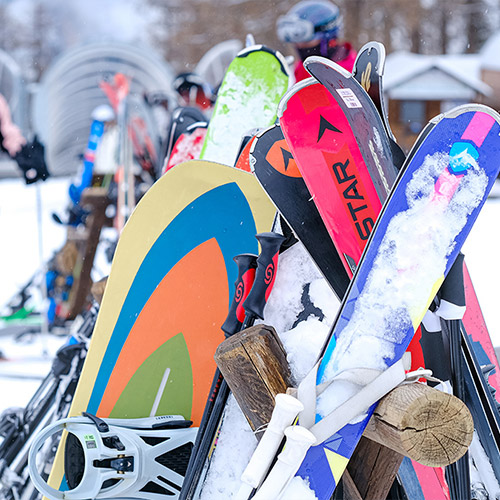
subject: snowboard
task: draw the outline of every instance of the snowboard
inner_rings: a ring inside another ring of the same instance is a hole
[[[252,175],[226,166],[204,161],[190,161],[168,172],[155,183],[140,201],[126,225],[119,240],[89,351],[70,411],[69,417],[85,411],[103,418],[136,418],[160,415],[177,414],[199,425],[215,367],[213,354],[222,337],[220,328],[226,317],[237,274],[233,256],[243,253],[258,253],[256,233],[269,229],[274,218],[274,208]],[[58,489],[63,479],[64,447],[60,445],[49,484]]]
[[[264,128],[270,126],[276,119],[276,112],[279,101],[288,88],[289,74],[287,63],[281,54],[261,45],[253,45],[240,51],[229,67],[219,90],[200,158],[214,161],[233,166],[236,160],[241,139],[245,132],[253,128]]]
[[[498,174],[500,116],[489,108],[479,105],[466,105],[434,118],[434,126],[399,176],[398,180],[380,215],[342,305],[331,333],[330,341],[325,345],[317,373],[317,383],[325,382],[340,372],[360,367],[384,370],[402,356],[427,309],[453,263],[483,204]],[[342,474],[373,410],[374,404],[362,419],[349,424],[319,445],[310,449],[298,473],[309,482],[319,500],[329,498]],[[345,391],[335,392],[338,384],[334,381],[322,396],[316,417],[318,421],[349,397]],[[352,386],[351,395],[360,389]]]
[[[262,186],[276,207],[299,240],[301,241],[339,299],[342,298],[349,284],[349,279],[342,262],[314,203],[295,161],[281,129],[277,124],[257,135],[250,151],[250,163],[253,171]]]

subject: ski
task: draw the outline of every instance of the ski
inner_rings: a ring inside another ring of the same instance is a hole
[[[386,55],[384,45],[378,42],[367,42],[360,50],[355,61],[352,73],[353,76],[365,90],[372,100],[379,113],[388,137],[395,139],[389,124],[387,111],[383,91],[382,82]]]
[[[294,86],[282,99],[278,112],[282,131],[333,242],[348,273],[352,275],[385,198],[396,177],[396,170],[392,163],[390,151],[379,117],[366,112],[364,108],[343,108],[326,87],[311,78]],[[343,228],[352,228],[348,232]]]
[[[311,257],[327,280],[338,298],[342,298],[349,284],[349,279],[342,262],[314,203],[297,166],[280,127],[276,125],[258,134],[250,152],[250,163],[253,171],[262,186],[297,237],[306,248]]]
[[[81,177],[80,181],[78,185],[72,183],[69,188],[69,196],[74,205],[78,205],[83,191],[91,185],[96,151],[104,132],[104,122],[98,115],[91,123],[88,142],[83,158],[83,163]]]
[[[379,42],[368,42],[359,51],[354,64],[352,75],[366,91],[375,105],[379,113],[389,140],[394,163],[399,169],[404,162],[405,156],[401,148],[397,143],[389,122],[385,96],[383,89],[383,77],[385,61],[385,46]]]
[[[204,122],[196,122],[189,126],[179,137],[174,144],[170,155],[165,163],[162,171],[162,175],[175,166],[186,161],[195,160],[199,158],[204,140],[206,136],[208,123]]]
[[[163,174],[175,165],[179,163],[193,159],[198,159],[205,136],[208,123],[204,115],[198,108],[187,106],[177,108],[173,111],[167,136],[166,145],[166,149],[163,153],[164,163],[162,173]],[[191,152],[191,148],[196,148],[196,152]]]
[[[229,67],[219,90],[200,158],[219,162],[228,165],[234,165],[242,136],[250,129],[269,127],[276,119],[276,110],[280,99],[288,88],[289,74],[287,63],[281,54],[261,45],[253,45],[240,51]]]

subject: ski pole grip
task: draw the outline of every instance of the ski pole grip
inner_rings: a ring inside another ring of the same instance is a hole
[[[251,458],[241,477],[241,481],[246,485],[250,485],[253,489],[258,488],[269,469],[276,453],[283,439],[285,429],[291,425],[298,414],[304,408],[302,403],[293,396],[285,394],[277,394],[275,398],[276,403],[269,423],[263,436]],[[248,490],[244,485],[242,491]]]
[[[241,329],[245,316],[245,312],[242,306],[250,291],[254,281],[257,264],[257,255],[251,254],[240,254],[233,258],[238,267],[238,276],[235,282],[235,290],[232,302],[226,319],[221,328],[224,331],[226,338],[237,332]]]
[[[254,284],[247,298],[243,304],[247,317],[250,317],[263,319],[264,309],[266,303],[273,286],[275,280],[280,247],[286,238],[279,234],[271,232],[256,234],[261,246],[261,251],[257,261],[257,267]]]
[[[285,430],[286,442],[284,449],[278,456],[277,461],[266,479],[252,499],[257,500],[278,499],[285,488],[296,473],[305,457],[307,452],[311,446],[315,444],[316,438],[309,430],[301,426],[297,425],[289,427]]]

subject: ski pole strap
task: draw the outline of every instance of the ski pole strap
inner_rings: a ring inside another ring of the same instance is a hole
[[[253,488],[259,487],[266,473],[269,469],[282,441],[286,427],[291,426],[297,415],[304,408],[298,399],[290,395],[284,394],[277,394],[275,398],[275,406],[269,423],[263,436],[259,443],[241,477],[242,483],[251,487],[242,486],[236,498],[247,499]]]
[[[318,444],[323,442],[341,429],[353,419],[362,415],[374,404],[393,389],[406,380],[406,370],[410,365],[411,357],[409,353],[405,353],[401,359],[382,372],[364,368],[350,370],[342,373],[316,388],[316,383],[318,363],[314,367],[299,385],[298,397],[305,407],[299,417],[300,425],[309,429],[314,435]],[[327,389],[335,380],[346,380],[356,384],[362,383],[363,387],[354,395],[316,423],[316,398]],[[372,378],[368,383],[363,384],[368,378]]]

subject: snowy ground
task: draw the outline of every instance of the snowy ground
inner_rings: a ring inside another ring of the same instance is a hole
[[[70,179],[61,178],[49,180],[39,186],[26,186],[23,181],[10,179],[0,180],[0,233],[2,237],[0,248],[0,305],[5,304],[16,291],[28,280],[39,265],[37,213],[37,189],[40,190],[43,212],[42,222],[43,240],[43,255],[45,260],[64,243],[66,235],[65,229],[52,221],[50,214],[55,211],[62,214],[67,202],[67,189]],[[500,267],[496,262],[500,241],[499,221],[500,217],[500,198],[490,198],[482,212],[464,248],[468,265],[494,345],[500,347],[500,317],[497,304],[499,295]],[[37,379],[6,378],[2,373],[11,373],[34,376],[40,378],[46,374],[50,365],[50,356],[64,340],[51,338],[43,341],[38,338],[29,343],[14,343],[11,338],[0,338],[0,350],[5,350],[14,358],[18,359],[19,363],[0,362],[0,411],[9,406],[23,406],[31,397],[39,383]],[[41,354],[44,349],[49,350],[49,356],[45,357]]]
[[[54,222],[51,215],[54,211],[63,216],[68,202],[68,189],[71,179],[65,178],[50,178],[46,182],[28,186],[20,179],[0,179],[0,233],[2,238],[0,248],[0,308],[4,306],[19,289],[28,282],[34,273],[40,267],[41,257],[45,262],[66,242],[66,228]],[[65,343],[66,335],[59,337],[52,335],[24,335],[21,342],[15,341],[13,335],[3,335],[0,329],[0,349],[10,361],[0,361],[0,412],[10,406],[25,406],[50,368],[54,354],[59,347]],[[41,206],[42,254],[40,256],[38,206],[39,201]]]
[[[42,228],[43,258],[51,257],[53,251],[61,246],[65,239],[65,229],[53,222],[50,215],[52,211],[62,212],[67,202],[67,189],[69,179],[50,179],[38,186],[34,185],[26,186],[21,179],[4,179],[0,181],[0,233],[2,243],[0,247],[0,305],[4,305],[31,277],[40,264],[37,200],[37,191],[39,192],[42,209]],[[50,358],[64,340],[51,336],[47,338],[27,338],[21,343],[15,342],[11,336],[0,336],[0,350],[7,354],[12,361],[0,361],[0,411],[9,406],[24,406],[33,394],[40,383],[40,379],[48,372],[50,365]],[[5,377],[7,373],[15,378]]]

